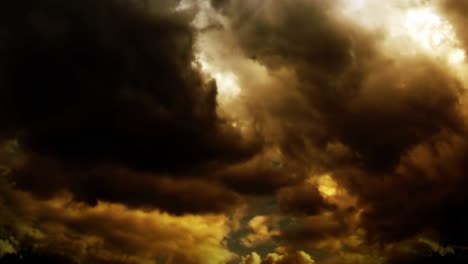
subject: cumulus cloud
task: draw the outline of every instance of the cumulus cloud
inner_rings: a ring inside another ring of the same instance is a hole
[[[265,243],[271,240],[275,236],[279,235],[279,231],[276,226],[278,221],[275,217],[267,216],[256,216],[249,221],[248,225],[251,231],[251,233],[242,238],[241,243],[248,247],[254,247],[260,244]]]
[[[467,199],[457,190],[466,186],[462,176],[465,147],[462,139],[466,134],[464,111],[465,84],[441,58],[431,56],[418,47],[412,52],[404,52],[405,46],[393,39],[388,28],[361,28],[357,22],[341,15],[344,7],[340,2],[310,1],[288,1],[241,4],[234,1],[214,1],[213,5],[232,20],[231,29],[247,56],[264,66],[273,74],[285,68],[293,73],[287,77],[290,82],[281,91],[286,100],[291,93],[300,95],[269,119],[293,115],[294,122],[277,123],[268,130],[287,131],[278,143],[285,154],[293,157],[309,155],[309,164],[319,164],[317,170],[332,171],[339,184],[357,199],[355,211],[350,206],[348,214],[341,210],[328,215],[327,225],[315,223],[310,215],[303,222],[314,222],[282,233],[288,238],[305,243],[309,241],[322,241],[332,237],[342,237],[353,230],[350,221],[356,221],[351,215],[358,215],[357,224],[366,231],[364,236],[370,241],[380,243],[400,241],[422,234],[434,236],[448,244],[465,244],[462,238],[466,228],[455,223],[455,219],[463,218],[459,210],[464,210],[460,202]],[[325,208],[323,198],[313,185],[300,184],[297,188],[288,187],[278,196],[286,212],[316,214]],[[449,23],[433,13],[429,2],[405,3],[396,1],[389,11],[406,16],[406,8],[415,8],[413,12],[442,23]],[[445,1],[443,6],[457,27],[464,11],[463,4],[456,1]],[[270,109],[277,110],[279,105],[271,94]],[[331,146],[341,146],[338,151],[332,151]],[[362,5],[372,5],[371,1],[363,1]]]
[[[308,254],[303,251],[291,252],[287,252],[281,249],[276,252],[267,254],[262,260],[256,252],[253,252],[247,256],[243,258],[242,262],[239,264],[299,264],[311,264],[316,263],[312,257]]]
[[[256,1],[211,0],[157,1],[72,1],[66,4],[56,0],[4,4],[0,12],[0,57],[0,144],[0,255],[54,256],[77,262],[213,264],[226,263],[261,264],[272,263],[413,263],[461,258],[468,245],[468,229],[464,226],[468,183],[465,176],[468,153],[466,107],[467,79],[465,58],[468,39],[464,31],[468,6],[462,1],[430,1],[392,0],[382,4],[377,1],[306,0]],[[278,242],[287,246],[270,253]]]
[[[175,216],[159,211],[147,211],[131,209],[122,205],[106,203],[100,203],[93,207],[83,204],[72,203],[69,197],[64,197],[41,201],[36,200],[29,194],[8,189],[3,189],[2,200],[8,200],[10,208],[2,208],[2,232],[9,232],[11,236],[10,240],[2,241],[2,253],[13,253],[17,250],[29,249],[40,254],[49,254],[67,257],[71,263],[154,263],[154,259],[158,258],[162,259],[167,263],[225,263],[235,256],[225,246],[223,241],[225,236],[229,231],[228,220],[224,215],[211,215],[199,216],[195,215]]]

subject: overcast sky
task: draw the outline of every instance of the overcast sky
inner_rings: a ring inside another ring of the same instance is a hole
[[[362,264],[468,263],[468,96],[468,69],[465,51],[468,47],[468,0],[228,0],[24,0],[1,3],[0,14],[0,263],[14,263],[153,264]]]

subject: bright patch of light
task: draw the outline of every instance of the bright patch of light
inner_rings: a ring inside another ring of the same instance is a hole
[[[175,11],[184,11],[189,9],[193,7],[193,2],[189,0],[181,0],[178,4],[175,9]]]
[[[215,49],[214,45],[209,33],[203,33],[204,30],[213,26],[219,26],[226,27],[227,23],[226,18],[214,10],[208,0],[180,0],[178,5],[175,11],[194,10],[197,12],[191,24],[192,27],[198,30],[197,43],[196,42],[197,51],[196,60],[193,65],[198,65],[202,72],[216,81],[218,95],[217,100],[221,107],[224,107],[230,103],[241,94],[238,76],[233,72],[223,67],[223,62],[218,59],[219,53],[220,51]],[[234,128],[239,124],[233,124]]]
[[[427,49],[434,49],[438,47],[448,40],[453,40],[455,37],[451,27],[448,23],[445,22],[438,16],[428,8],[422,8],[424,9],[409,10],[406,15],[406,19],[404,23],[407,29],[410,36],[422,46]]]
[[[454,29],[450,22],[439,14],[437,8],[433,7],[430,2],[411,0],[395,0],[387,1],[365,0],[348,1],[343,0],[343,14],[363,27],[371,31],[381,32],[385,32],[386,39],[383,46],[386,51],[400,55],[424,54],[444,61],[454,68],[454,72],[461,72],[466,56]]]
[[[466,55],[465,51],[461,49],[454,51],[449,54],[448,60],[450,64],[461,64],[465,61]]]
[[[198,61],[201,67],[202,71],[216,80],[218,91],[218,99],[220,103],[227,103],[238,97],[241,93],[241,89],[238,82],[238,77],[232,72],[219,70],[216,66],[209,63],[204,57],[200,55]]]
[[[328,174],[327,174],[319,177],[317,181],[318,187],[319,192],[324,196],[328,197],[331,196],[335,196],[337,193],[337,189],[338,185],[332,177]]]
[[[240,89],[238,85],[238,79],[236,75],[231,72],[224,72],[222,73],[218,73],[214,74],[214,78],[215,78],[219,86],[219,93],[225,97],[232,98],[233,98],[237,97],[240,93]]]
[[[438,56],[453,64],[462,63],[465,57],[465,52],[459,46],[459,42],[452,26],[448,21],[436,14],[434,9],[427,7],[425,8],[415,9],[407,11],[404,25],[409,35],[415,43],[419,44],[422,48],[429,52],[433,52]]]

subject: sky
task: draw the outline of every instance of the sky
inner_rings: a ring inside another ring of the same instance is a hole
[[[0,263],[117,264],[360,264],[468,263],[468,67],[466,55],[468,48],[468,0],[230,0],[25,0],[1,2],[0,12]]]

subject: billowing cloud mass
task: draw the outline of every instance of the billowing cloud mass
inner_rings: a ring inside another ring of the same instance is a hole
[[[223,0],[112,0],[26,1],[2,4],[0,20],[0,263],[78,263],[251,264],[346,264],[467,263],[468,255],[467,201],[468,172],[467,63],[468,35],[465,31],[468,3],[452,0],[285,0],[245,1]]]

